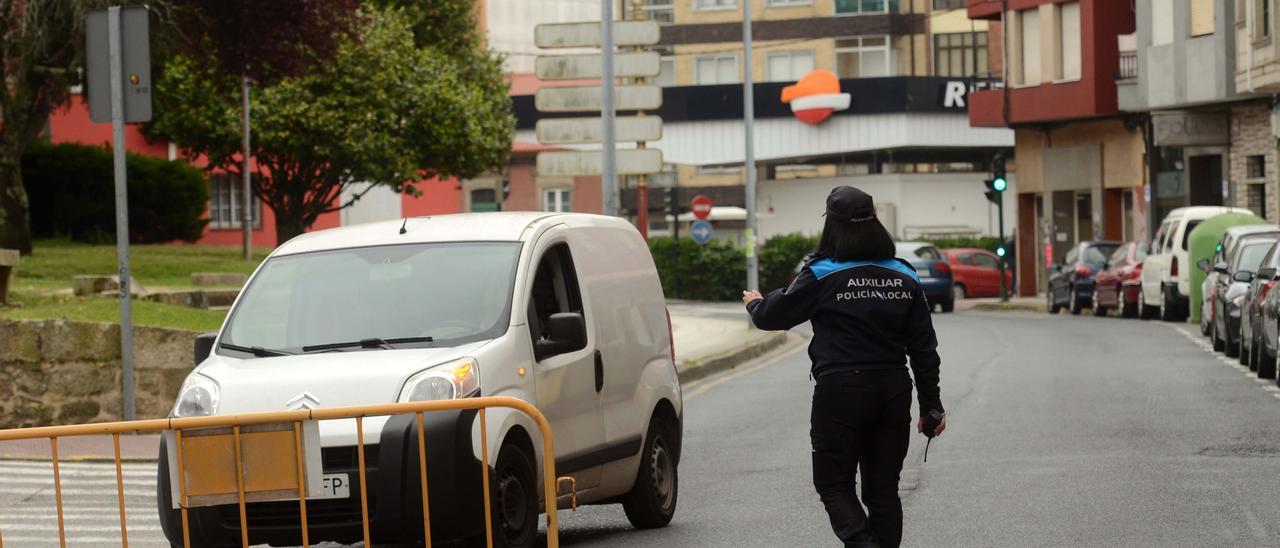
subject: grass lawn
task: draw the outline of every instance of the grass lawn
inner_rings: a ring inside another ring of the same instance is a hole
[[[270,251],[267,247],[254,249],[254,260],[244,261],[239,246],[215,246],[184,244],[130,245],[130,260],[131,274],[144,288],[157,287],[183,287],[191,285],[190,274],[194,272],[238,272],[249,274]],[[23,292],[69,288],[74,275],[111,275],[117,271],[116,250],[115,245],[91,245],[61,240],[43,240],[35,242],[33,255],[21,258],[13,290]]]
[[[38,296],[20,293],[11,296],[10,301],[19,305],[0,309],[0,317],[19,319],[57,319],[64,318],[72,320],[119,323],[119,299],[112,297],[96,297],[82,298],[71,296]],[[173,305],[134,300],[132,310],[134,323],[138,325],[177,328],[195,331],[217,331],[228,312],[224,310],[204,310]]]

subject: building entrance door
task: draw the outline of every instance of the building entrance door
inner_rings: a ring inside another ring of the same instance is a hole
[[[1221,155],[1190,156],[1188,168],[1189,186],[1189,205],[1220,206],[1224,204],[1223,189],[1223,163]]]

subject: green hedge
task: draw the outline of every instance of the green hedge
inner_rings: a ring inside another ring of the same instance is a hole
[[[745,285],[746,269],[745,251],[728,243],[714,240],[704,245],[697,244],[690,238],[681,238],[677,244],[670,238],[656,238],[649,241],[650,250],[658,270],[665,295],[669,298],[700,300],[731,300],[739,298]]]
[[[760,290],[767,291],[789,285],[796,268],[806,255],[813,253],[817,249],[818,236],[805,236],[801,234],[795,234],[779,235],[766,240],[762,247],[759,259]]]
[[[38,238],[64,237],[83,242],[98,243],[114,241],[115,228],[114,173],[112,153],[106,148],[73,144],[57,144],[38,143],[30,147],[22,159],[22,175],[29,198],[32,234]],[[183,162],[130,154],[127,159],[130,240],[134,243],[160,243],[176,241],[194,241],[201,237],[206,222],[204,218],[208,200],[208,182],[200,171]]]
[[[943,238],[926,240],[939,248],[978,248],[987,250],[994,253],[1001,243],[1000,239],[996,237],[980,237],[978,238],[966,237],[960,238]]]

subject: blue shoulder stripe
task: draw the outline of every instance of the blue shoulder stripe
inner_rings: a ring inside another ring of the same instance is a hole
[[[834,273],[852,268],[867,266],[875,266],[892,270],[910,277],[919,283],[919,277],[916,271],[906,263],[896,258],[876,261],[861,261],[839,262],[830,259],[824,258],[812,262],[808,266],[817,278],[821,279]]]

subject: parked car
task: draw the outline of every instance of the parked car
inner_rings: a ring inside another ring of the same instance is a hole
[[[666,525],[675,511],[682,427],[682,401],[663,292],[644,240],[626,220],[595,215],[510,212],[449,215],[359,225],[303,234],[278,247],[256,270],[230,312],[220,333],[200,337],[195,367],[179,391],[171,416],[185,417],[283,410],[303,397],[322,407],[491,396],[511,396],[536,405],[554,428],[557,474],[575,477],[578,503],[621,503],[629,520],[640,528]],[[425,440],[432,534],[440,539],[483,538],[485,511],[480,480],[484,466],[490,469],[494,546],[535,546],[542,507],[556,508],[556,501],[542,501],[540,431],[522,412],[490,407],[483,431],[473,410],[425,413]],[[416,484],[418,425],[413,415],[364,419],[370,521],[374,537],[388,543],[415,542],[422,530],[419,489],[403,487]],[[318,428],[324,475],[341,476],[350,489],[314,503],[310,541],[361,539],[360,477],[353,456],[357,435],[354,420],[321,421]],[[166,538],[180,547],[187,516],[194,546],[239,545],[237,504],[190,508],[183,517],[175,506],[166,442],[162,442],[158,477],[159,513]],[[297,544],[296,502],[250,502],[247,506],[249,543]],[[488,440],[488,461],[481,460],[479,436]]]
[[[1092,306],[1095,286],[1095,277],[1104,267],[1108,258],[1123,244],[1119,242],[1105,241],[1080,242],[1066,253],[1063,263],[1050,265],[1047,295],[1049,313],[1056,314],[1065,306],[1073,315],[1079,314],[1084,307]]]
[[[1200,324],[1202,334],[1208,337],[1213,317],[1213,308],[1212,304],[1219,274],[1211,267],[1221,262],[1230,263],[1234,257],[1234,253],[1238,247],[1237,244],[1244,235],[1269,233],[1280,237],[1280,227],[1273,225],[1262,224],[1234,226],[1226,229],[1216,247],[1213,258],[1207,259],[1202,259],[1197,266],[1207,274],[1202,286]]]
[[[1221,262],[1215,265],[1214,269],[1218,274],[1214,289],[1213,310],[1213,320],[1211,324],[1211,336],[1215,350],[1223,350],[1228,357],[1235,357],[1239,355],[1241,342],[1240,331],[1245,294],[1264,257],[1276,240],[1272,237],[1265,235],[1254,235],[1242,238],[1231,262]]]
[[[1261,339],[1264,335],[1263,319],[1268,295],[1274,288],[1277,282],[1276,273],[1280,266],[1280,253],[1277,253],[1278,245],[1274,242],[1264,257],[1246,292],[1242,317],[1240,362],[1246,364],[1262,378],[1272,378],[1276,376],[1274,354],[1268,354]]]
[[[955,300],[975,297],[992,297],[999,296],[1001,287],[1000,274],[1000,257],[992,252],[978,248],[951,248],[942,250],[951,269],[953,280],[953,292]],[[1012,290],[1013,272],[1006,268],[1005,273],[1005,287],[1008,292]]]
[[[1251,213],[1248,209],[1216,206],[1193,206],[1174,209],[1168,213],[1157,230],[1147,257],[1143,261],[1141,290],[1139,294],[1139,315],[1144,318],[1154,317],[1158,314],[1163,320],[1172,321],[1184,318],[1187,313],[1190,290],[1190,266],[1188,262],[1188,237],[1191,231],[1204,220],[1223,213]]]
[[[1096,277],[1096,287],[1094,297],[1094,307],[1095,315],[1102,316],[1110,309],[1119,309],[1122,317],[1132,318],[1137,316],[1138,295],[1140,291],[1142,262],[1147,254],[1148,245],[1144,242],[1131,241],[1120,246],[1108,259],[1104,268]]]
[[[938,306],[942,312],[952,312],[954,308],[953,275],[951,267],[940,250],[932,244],[925,242],[906,241],[896,243],[896,256],[908,261],[916,270],[927,300],[931,306]]]

